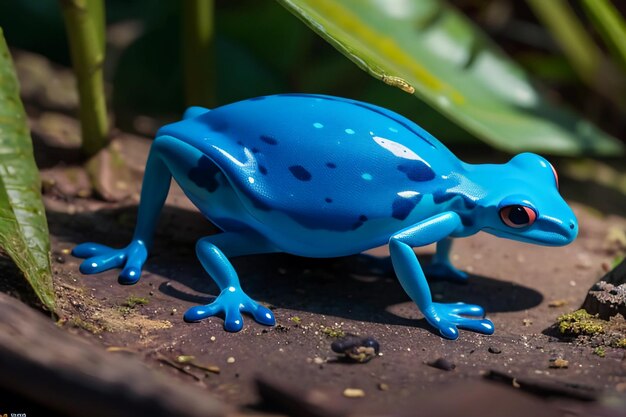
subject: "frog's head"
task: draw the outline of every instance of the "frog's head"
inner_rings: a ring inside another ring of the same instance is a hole
[[[558,189],[558,177],[555,169],[547,160],[535,154],[523,153],[516,156],[503,166],[502,175],[495,175],[490,181],[496,181],[501,190],[489,194],[483,205],[483,230],[497,236],[525,242],[550,246],[561,246],[571,243],[578,234],[578,224],[574,213],[561,196]]]

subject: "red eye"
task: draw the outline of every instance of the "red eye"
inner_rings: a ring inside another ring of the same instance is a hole
[[[557,188],[557,189],[559,188],[559,184],[558,175],[555,169],[551,163],[550,166],[552,169],[554,176]]]
[[[504,207],[500,211],[500,216],[502,220],[507,226],[515,228],[519,228],[532,225],[536,219],[536,214],[534,210],[528,207],[520,205],[512,205]]]

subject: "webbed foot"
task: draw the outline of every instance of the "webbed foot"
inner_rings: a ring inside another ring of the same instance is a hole
[[[423,268],[424,273],[428,278],[445,279],[450,280],[461,283],[466,283],[469,277],[467,273],[456,268],[449,262],[434,262],[424,267]]]
[[[484,334],[491,335],[494,331],[494,325],[490,320],[484,318],[484,310],[480,306],[462,303],[449,304],[437,303],[432,303],[430,307],[423,312],[428,322],[439,330],[440,334],[446,338],[454,340],[458,338],[459,328],[473,331]],[[471,318],[463,317],[462,315],[474,317],[482,317],[480,318]]]
[[[231,332],[239,332],[243,327],[243,321],[242,312],[250,314],[260,324],[271,326],[275,324],[275,319],[273,313],[267,308],[253,300],[240,288],[230,286],[222,291],[218,297],[211,303],[207,305],[203,305],[190,308],[184,315],[184,320],[188,322],[194,322],[223,313],[224,315],[224,329]]]
[[[126,247],[121,249],[117,249],[91,242],[81,244],[75,247],[72,251],[72,255],[81,258],[86,258],[81,264],[79,269],[82,274],[94,274],[106,271],[114,268],[123,267],[118,279],[119,283],[128,285],[134,284],[139,280],[141,273],[141,269],[147,258],[147,250],[143,241],[139,240],[134,240]]]

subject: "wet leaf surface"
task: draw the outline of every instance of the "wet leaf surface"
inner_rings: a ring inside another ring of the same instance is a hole
[[[11,59],[0,29],[0,246],[9,254],[31,285],[43,304],[50,310],[54,310],[55,303],[52,282],[49,255],[50,246],[44,209],[41,199],[39,174],[34,160],[31,139],[26,123],[26,117],[18,92],[18,86]]]
[[[350,0],[339,2],[328,0],[278,0],[282,5],[366,72],[388,84],[416,96],[480,139],[495,147],[510,152],[526,150],[565,155],[622,153],[622,144],[571,112],[558,108],[541,95],[520,67],[500,51],[483,33],[456,10],[437,0],[415,2],[393,1],[389,2]]]

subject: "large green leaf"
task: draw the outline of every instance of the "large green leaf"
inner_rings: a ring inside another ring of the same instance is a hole
[[[19,97],[17,80],[1,28],[0,29],[0,246],[8,253],[25,276],[45,306],[54,311],[54,298],[49,253],[50,247],[45,213],[40,192],[40,179],[33,155],[32,143],[26,123],[26,115]]]
[[[507,57],[465,17],[443,2],[436,0],[277,0],[286,8],[370,75],[415,95],[479,138],[495,147],[511,152],[527,150],[567,155],[590,154],[614,155],[623,152],[623,144],[569,111],[558,108],[547,101],[533,86],[520,67]]]

